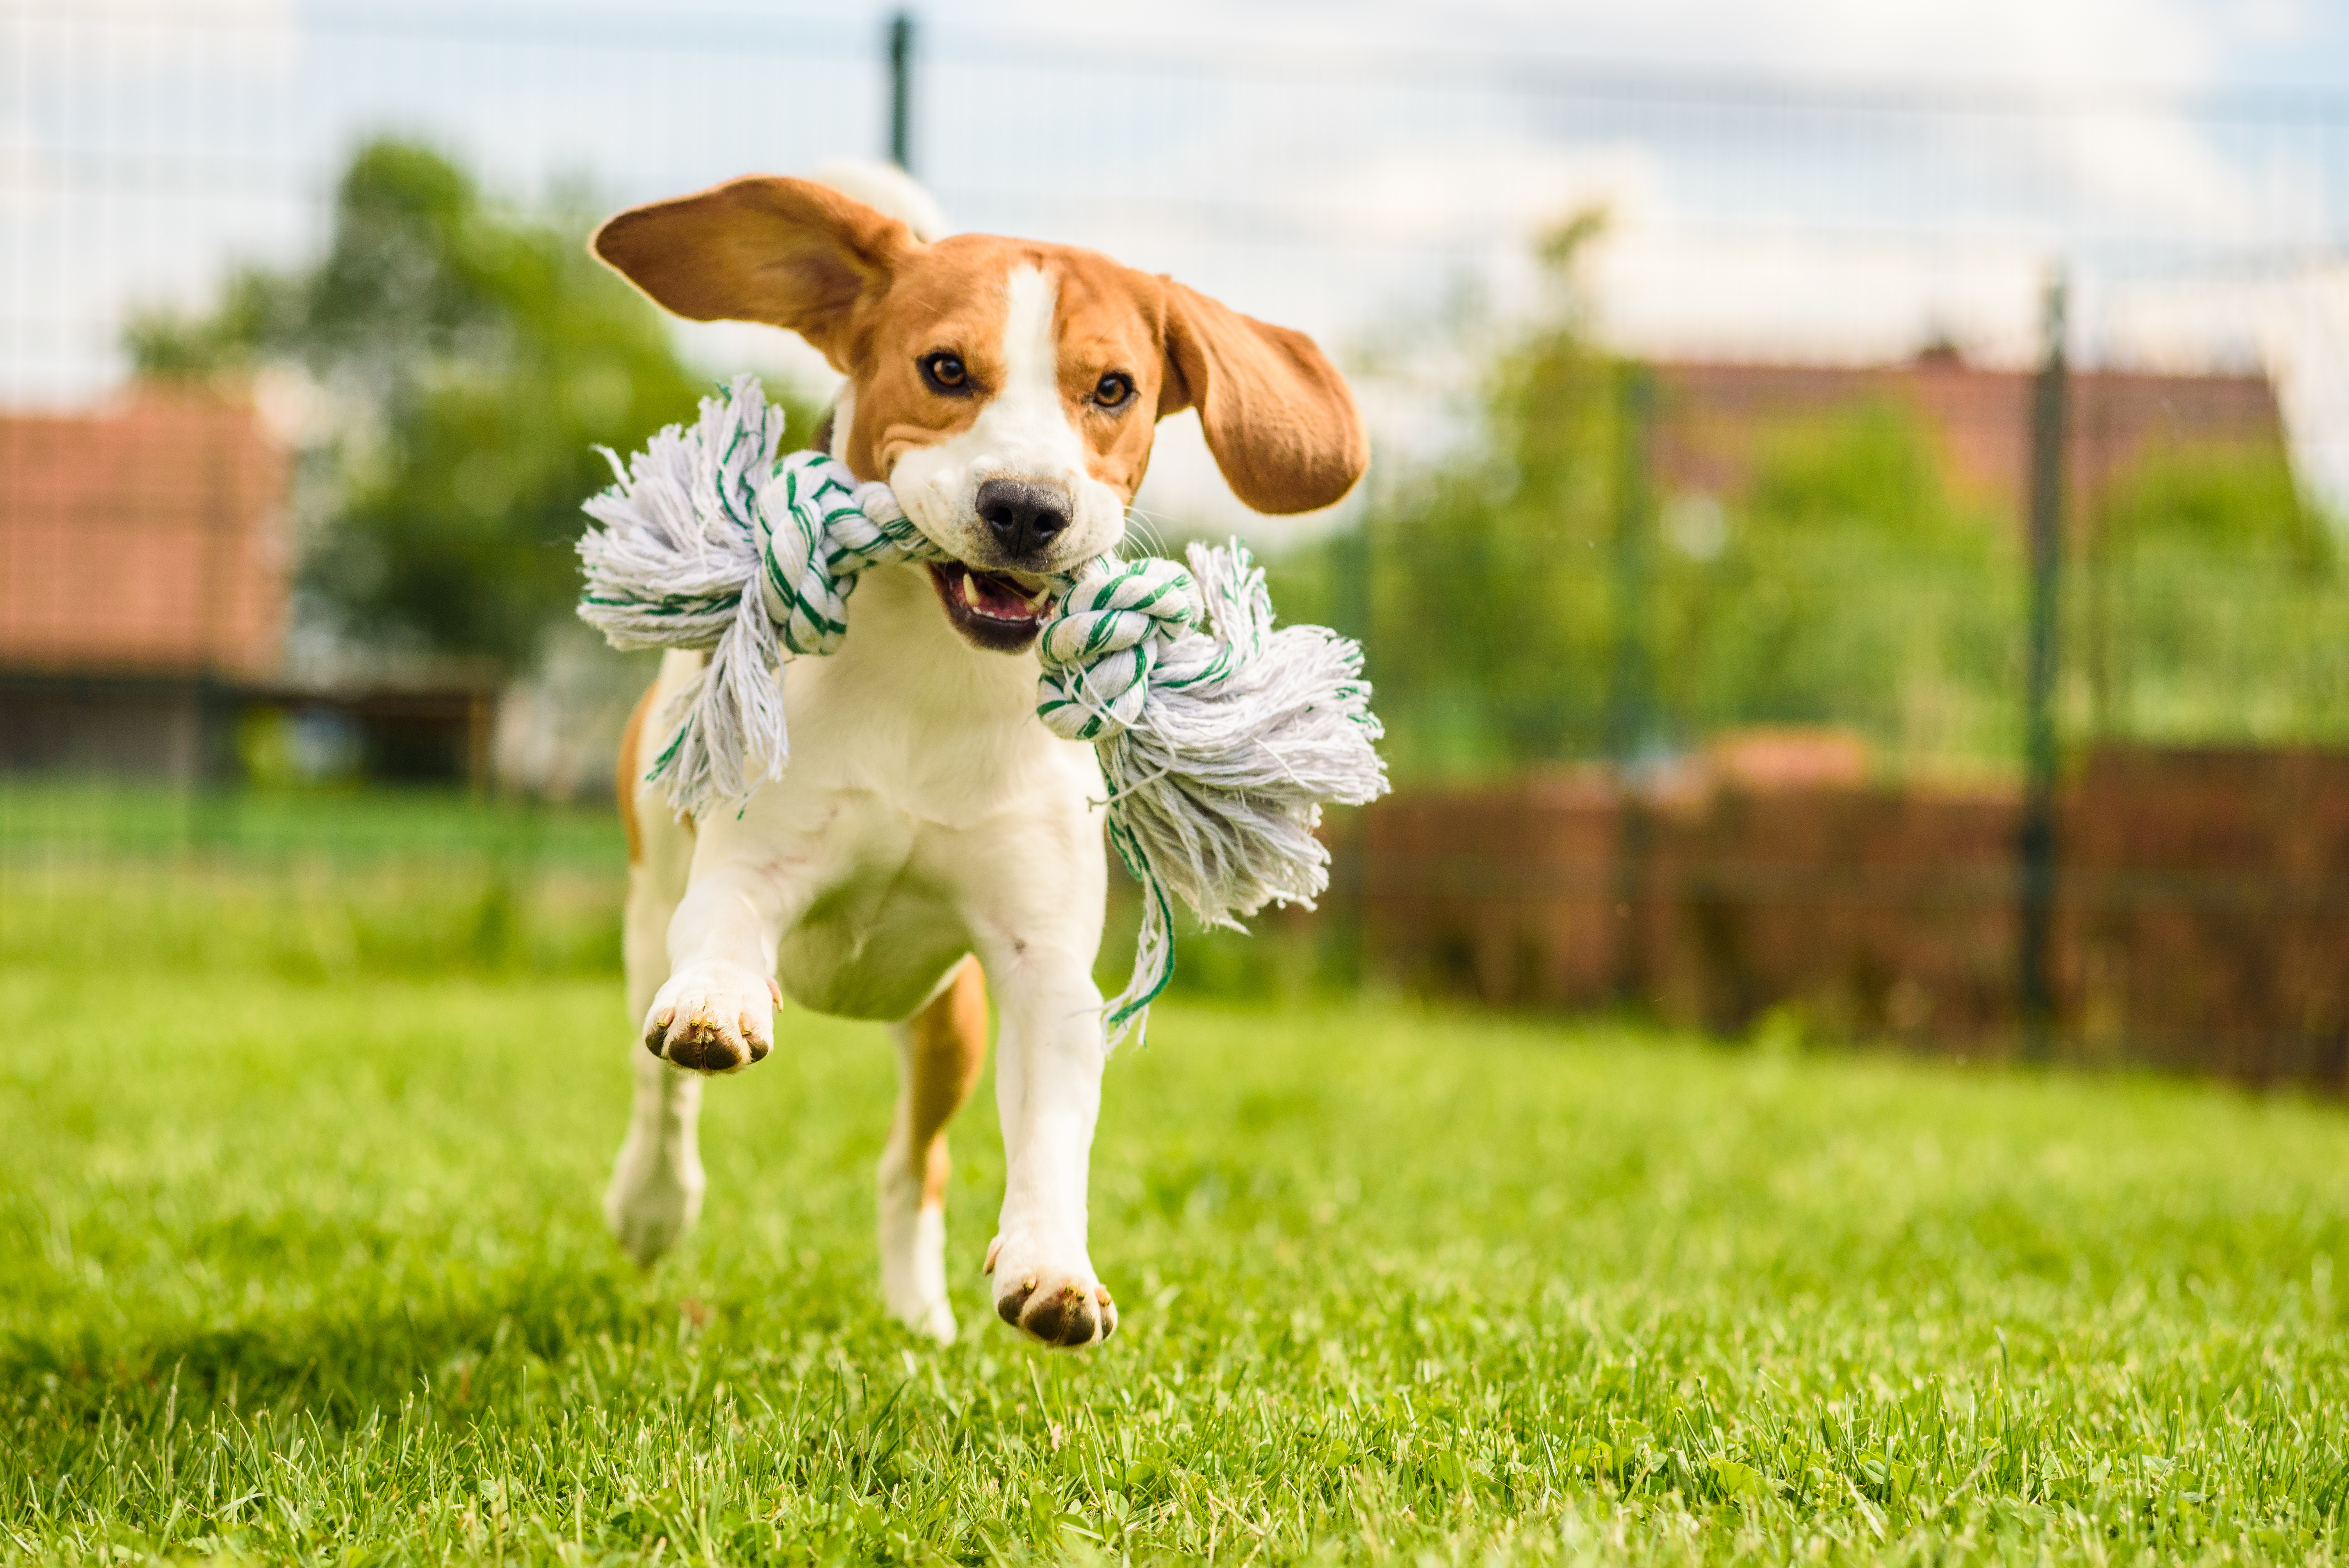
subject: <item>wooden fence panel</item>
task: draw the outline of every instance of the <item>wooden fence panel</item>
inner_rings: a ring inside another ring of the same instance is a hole
[[[2016,796],[2010,790],[1824,784],[1679,787],[1627,794],[1596,774],[1491,789],[1403,795],[1369,810],[1350,840],[1365,954],[1373,969],[1407,986],[1507,1006],[1579,1009],[1627,1004],[1673,1021],[1732,1033],[1789,1004],[1822,1032],[1996,1055],[2014,1039]],[[2063,797],[2055,964],[2061,1052],[2085,1062],[2136,1061],[2240,1078],[2349,1089],[2349,755],[2295,751],[2111,750],[2093,753]]]

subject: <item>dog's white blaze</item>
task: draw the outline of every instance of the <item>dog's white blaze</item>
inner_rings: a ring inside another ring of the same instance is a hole
[[[1072,525],[1056,544],[1056,558],[1072,563],[1112,550],[1123,530],[1123,506],[1118,493],[1089,473],[1086,444],[1061,395],[1056,281],[1042,269],[1030,265],[1013,269],[1005,279],[1005,310],[999,348],[1004,377],[969,427],[947,439],[904,454],[894,466],[888,480],[918,527],[958,555],[977,562],[988,560],[993,542],[975,511],[978,487],[992,478],[1016,479],[1060,489],[1069,499]]]
[[[972,491],[986,480],[998,477],[1060,486],[1075,504],[1078,486],[1085,480],[1085,449],[1060,397],[1058,380],[1059,343],[1054,319],[1058,291],[1056,282],[1039,268],[1025,265],[1010,272],[1005,283],[1005,312],[999,349],[1004,378],[968,428],[936,449],[957,459]]]
[[[992,417],[1008,435],[1025,438],[1041,449],[1057,445],[1074,446],[1077,469],[1082,468],[1081,447],[1060,402],[1058,381],[1059,344],[1054,321],[1058,290],[1055,282],[1040,269],[1031,266],[1012,270],[1006,282],[1006,312],[1002,342],[1005,384],[978,421],[983,425]]]

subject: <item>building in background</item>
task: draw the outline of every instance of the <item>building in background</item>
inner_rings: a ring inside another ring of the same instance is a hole
[[[1948,349],[1933,348],[1903,365],[1862,367],[1684,362],[1659,365],[1658,480],[1669,494],[1728,497],[1745,489],[1765,441],[1792,423],[1868,404],[1891,405],[1913,418],[1929,438],[1951,490],[2020,524],[2029,477],[2033,372],[1971,366]],[[2264,374],[2171,374],[2089,369],[2071,376],[2066,452],[2073,511],[2084,517],[2148,454],[2250,449],[2284,460],[2288,436],[2274,387]]]
[[[86,414],[22,413],[0,418],[0,771],[140,777],[192,782],[277,769],[422,780],[484,779],[497,684],[487,676],[288,681],[285,655],[294,551],[286,513],[290,462],[248,403],[203,392],[140,385],[114,404]]]
[[[285,512],[288,464],[250,408],[205,395],[140,387],[118,404],[87,415],[16,414],[0,420],[0,766],[11,770],[97,772],[191,779],[214,774],[228,766],[237,690],[276,676],[284,644],[290,562]]]

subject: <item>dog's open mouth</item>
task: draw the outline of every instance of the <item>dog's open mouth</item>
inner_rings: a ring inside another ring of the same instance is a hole
[[[975,645],[991,651],[1017,652],[1034,639],[1054,605],[1050,587],[1043,580],[1020,573],[978,571],[952,560],[930,563],[932,578],[952,624]]]

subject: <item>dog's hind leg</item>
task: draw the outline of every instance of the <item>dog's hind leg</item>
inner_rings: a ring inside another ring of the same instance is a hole
[[[636,1085],[630,1125],[604,1199],[606,1222],[630,1257],[647,1266],[678,1240],[697,1219],[706,1184],[696,1141],[702,1085],[698,1075],[678,1069],[633,1042],[628,1049]],[[641,1020],[670,971],[666,939],[669,921],[686,889],[694,849],[694,827],[674,817],[656,788],[644,783],[647,719],[668,691],[698,668],[699,655],[671,654],[628,722],[620,748],[617,793],[630,848],[623,935],[629,1017]]]
[[[957,1333],[946,1287],[944,1206],[949,1166],[946,1125],[976,1087],[987,1051],[988,1015],[984,978],[977,959],[967,958],[942,989],[912,1017],[893,1027],[900,1056],[900,1091],[890,1137],[878,1168],[880,1248],[884,1297],[891,1312],[917,1333],[949,1343]]]

